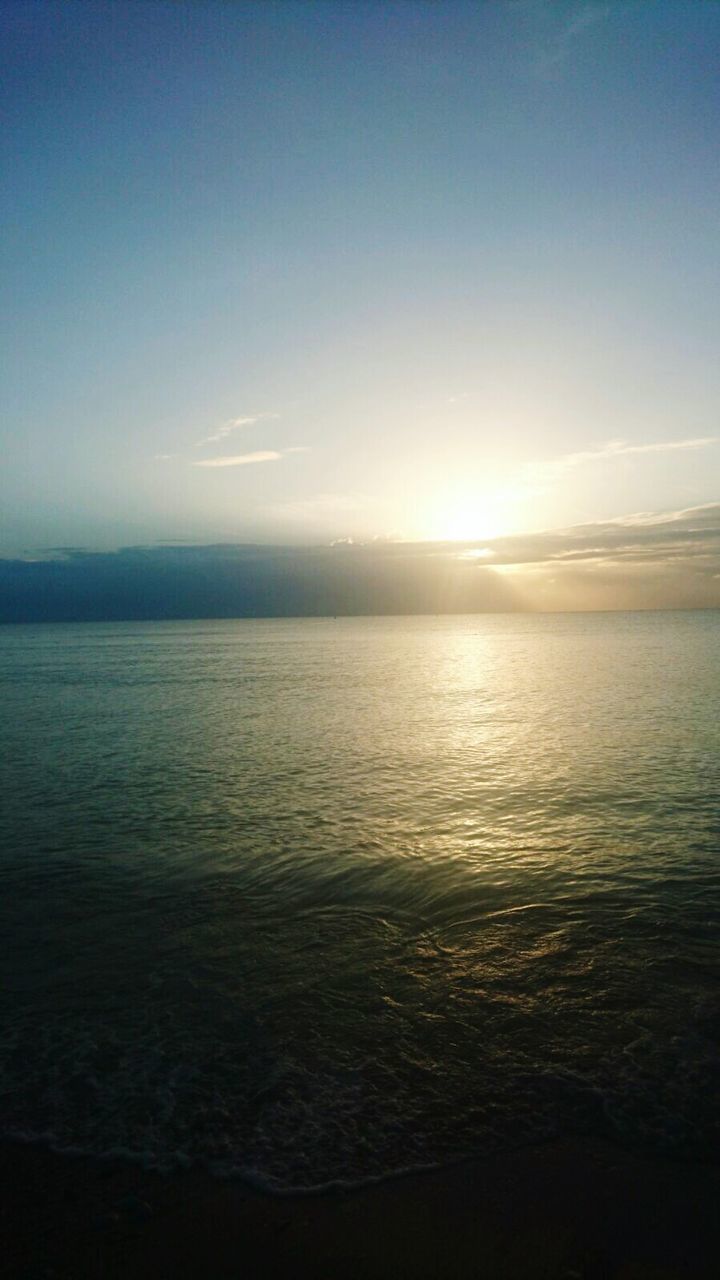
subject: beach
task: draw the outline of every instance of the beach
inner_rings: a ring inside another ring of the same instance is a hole
[[[349,1192],[275,1196],[255,1192],[240,1181],[215,1179],[195,1169],[165,1178],[128,1163],[61,1156],[33,1146],[8,1143],[1,1147],[3,1274],[16,1280],[80,1280],[87,1278],[204,1277],[215,1280],[243,1277],[356,1277],[360,1280],[414,1280],[427,1277],[475,1277],[562,1280],[685,1280],[716,1276],[720,1233],[716,1210],[720,1195],[720,1170],[708,1165],[651,1159],[596,1142],[566,1141],[389,1180]]]

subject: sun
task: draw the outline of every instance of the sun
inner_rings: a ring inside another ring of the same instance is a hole
[[[488,540],[503,536],[509,532],[508,496],[500,493],[457,491],[432,502],[423,523],[424,537],[432,541],[473,541]]]

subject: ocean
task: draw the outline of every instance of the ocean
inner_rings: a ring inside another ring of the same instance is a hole
[[[196,1164],[276,1190],[345,1185],[567,1135],[589,1135],[662,1156],[717,1158],[720,1111],[720,612],[629,613],[46,625],[0,627],[2,810],[0,818],[0,1133],[66,1151],[125,1156],[164,1171]]]

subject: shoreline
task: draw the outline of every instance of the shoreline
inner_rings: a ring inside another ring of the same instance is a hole
[[[210,1280],[260,1276],[386,1280],[477,1277],[498,1280],[708,1280],[720,1270],[720,1166],[656,1159],[626,1152],[605,1142],[576,1139],[470,1160],[432,1171],[406,1174],[351,1190],[277,1195],[258,1191],[239,1180],[222,1180],[197,1169],[164,1176],[133,1164],[57,1154],[34,1145],[0,1142],[0,1182],[2,1186],[2,1271],[9,1280],[143,1280],[152,1277],[206,1277]]]

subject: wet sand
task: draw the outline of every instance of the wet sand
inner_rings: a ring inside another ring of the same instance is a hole
[[[544,1280],[671,1280],[716,1276],[720,1268],[720,1169],[714,1166],[645,1159],[600,1143],[565,1142],[470,1162],[440,1171],[404,1177],[354,1191],[313,1196],[269,1196],[253,1192],[240,1182],[220,1182],[196,1170],[166,1178],[127,1164],[58,1156],[34,1147],[12,1144],[0,1146],[2,1200],[0,1272],[10,1280],[83,1280],[86,1276],[131,1280],[197,1277],[221,1280],[264,1276],[408,1280],[433,1277]]]

